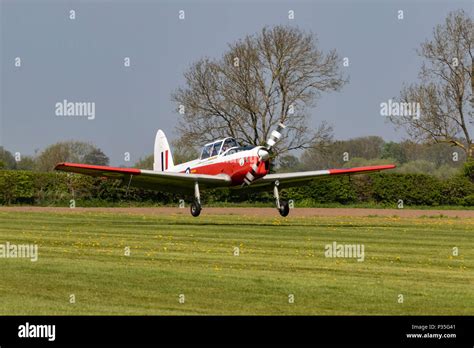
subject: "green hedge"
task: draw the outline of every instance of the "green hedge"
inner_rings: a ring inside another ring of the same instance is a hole
[[[342,204],[365,203],[379,203],[387,205],[396,205],[399,200],[403,200],[404,205],[457,205],[474,206],[474,184],[468,177],[459,175],[447,180],[438,179],[433,176],[421,174],[375,173],[370,175],[327,177],[316,180],[306,185],[284,190],[281,196],[292,199],[300,206],[309,206],[319,203],[338,203]],[[68,205],[72,198],[84,205],[107,205],[111,203],[130,202],[144,203],[176,204],[181,197],[177,195],[133,188],[128,189],[115,180],[107,180],[79,175],[69,175],[65,173],[45,173],[37,172],[0,170],[0,204]],[[271,188],[266,192],[260,193],[249,190],[242,192],[235,190],[216,190],[206,191],[202,196],[204,203],[217,202],[273,202],[272,192]]]
[[[422,174],[390,174],[390,176],[383,174],[377,174],[372,177],[373,187],[373,197],[375,201],[384,203],[395,202],[402,200],[404,205],[440,205],[442,182],[434,177]]]
[[[333,177],[316,180],[305,186],[292,188],[288,190],[287,196],[308,206],[318,203],[339,203],[343,204],[360,203],[379,203],[389,205],[396,205],[401,199],[404,205],[425,205],[429,206],[448,205],[455,205],[474,206],[474,183],[464,176],[458,175],[446,180],[439,179],[433,176],[421,174],[375,173],[368,175],[361,175],[350,177]]]

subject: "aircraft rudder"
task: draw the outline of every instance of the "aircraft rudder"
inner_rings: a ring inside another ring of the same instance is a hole
[[[163,171],[170,170],[174,165],[170,147],[165,134],[160,128],[156,134],[155,138],[154,151],[154,160],[153,171]]]

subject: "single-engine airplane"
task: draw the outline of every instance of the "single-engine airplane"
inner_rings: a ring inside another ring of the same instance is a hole
[[[293,186],[304,185],[319,177],[330,175],[346,175],[378,171],[395,168],[395,165],[384,165],[349,168],[270,174],[270,154],[274,145],[282,136],[281,132],[286,126],[281,123],[272,133],[264,146],[240,146],[236,140],[230,137],[214,141],[203,146],[199,159],[176,165],[174,164],[170,148],[166,136],[162,130],[158,130],[155,137],[153,170],[126,168],[70,163],[58,163],[54,169],[62,171],[122,180],[122,184],[165,192],[174,192],[186,194],[194,194],[194,199],[190,207],[191,214],[195,217],[199,216],[202,208],[200,197],[200,190],[219,188],[272,188],[276,206],[281,216],[288,216],[290,208],[288,202],[280,199],[279,189]]]

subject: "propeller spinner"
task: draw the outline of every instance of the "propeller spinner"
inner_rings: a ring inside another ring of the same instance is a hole
[[[274,145],[279,141],[282,136],[282,131],[287,127],[283,123],[279,123],[276,130],[273,130],[270,135],[269,139],[267,139],[265,146],[260,148],[257,153],[258,154],[258,158],[257,162],[253,164],[251,168],[244,178],[244,182],[242,186],[251,184],[255,178],[256,173],[261,163],[269,160],[270,156],[270,152]]]

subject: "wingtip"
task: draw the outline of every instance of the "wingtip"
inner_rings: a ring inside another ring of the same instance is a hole
[[[379,167],[380,169],[381,170],[385,170],[392,169],[396,168],[396,165],[394,164],[387,164],[389,165],[384,165],[376,166],[374,167]]]
[[[57,163],[54,168],[54,170],[59,170],[60,167],[64,166],[65,162],[59,162],[61,163]]]

